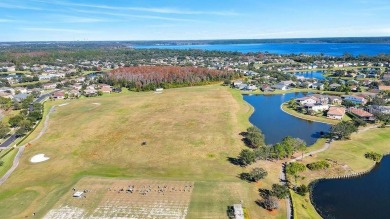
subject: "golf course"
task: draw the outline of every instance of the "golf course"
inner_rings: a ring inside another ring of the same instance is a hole
[[[48,123],[48,130],[37,141],[27,144],[36,137],[42,128],[43,123],[22,143],[27,145],[17,168],[6,182],[1,186],[0,197],[0,218],[13,218],[30,217],[34,214],[38,217],[44,217],[51,209],[72,204],[67,202],[69,193],[83,179],[84,190],[103,178],[120,181],[130,180],[140,186],[139,179],[157,183],[181,182],[193,183],[194,187],[190,196],[187,218],[226,218],[227,206],[242,202],[248,218],[285,218],[285,204],[282,200],[278,211],[269,212],[255,204],[259,197],[258,188],[269,188],[273,183],[277,183],[279,170],[271,171],[276,167],[280,167],[279,163],[271,164],[259,162],[249,167],[261,166],[269,171],[269,176],[259,184],[249,183],[239,180],[238,175],[247,169],[229,163],[229,158],[236,157],[245,146],[239,134],[250,126],[248,119],[253,109],[243,100],[240,93],[220,85],[207,86],[171,89],[159,94],[152,92],[133,92],[125,91],[119,94],[108,94],[100,97],[66,101],[62,100],[45,102],[45,115],[55,105],[55,109],[51,114]],[[42,154],[50,159],[37,163],[30,162],[31,157]],[[86,200],[84,216],[92,215],[95,204],[89,204]]]

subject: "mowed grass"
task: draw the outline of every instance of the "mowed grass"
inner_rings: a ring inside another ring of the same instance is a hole
[[[13,163],[13,160],[16,155],[18,151],[17,149],[13,149],[13,150],[9,152],[3,157],[0,160],[4,162],[2,166],[0,166],[0,176],[3,176],[11,167]],[[9,149],[6,149],[0,153],[2,155],[6,153]]]
[[[69,101],[69,105],[58,107],[50,116],[48,131],[37,141],[27,147],[16,170],[2,187],[0,194],[0,206],[8,206],[0,211],[0,218],[20,218],[36,212],[40,218],[80,179],[85,176],[98,176],[143,179],[169,179],[195,181],[195,188],[199,185],[199,194],[195,189],[190,205],[190,216],[194,212],[197,218],[208,218],[209,214],[202,203],[203,199],[215,200],[212,214],[214,218],[225,218],[227,204],[234,204],[242,200],[249,205],[248,212],[252,219],[262,215],[270,217],[266,212],[253,203],[258,197],[257,187],[253,184],[249,184],[238,179],[237,175],[244,170],[227,162],[227,157],[236,157],[244,145],[239,134],[249,126],[248,118],[252,111],[251,107],[244,102],[240,93],[218,85],[207,86],[165,90],[161,95],[150,92],[135,93],[126,91],[120,94],[105,95],[100,97]],[[43,163],[31,164],[28,160],[38,153],[43,153],[51,159]],[[50,101],[45,104],[45,115],[52,106],[64,103],[64,101]],[[232,183],[234,189],[216,190],[216,196],[213,192],[213,188],[223,189],[218,186],[225,183]],[[37,129],[24,143],[34,138],[42,128],[42,122]],[[281,210],[278,216],[285,214]],[[142,146],[142,141],[147,144]]]
[[[294,206],[294,218],[305,219],[311,219],[318,218],[318,219],[322,218],[317,212],[312,204],[311,205],[309,194],[307,194],[304,196],[299,195],[293,191],[291,191],[291,194]]]
[[[364,157],[365,153],[372,151],[382,154],[386,154],[390,152],[390,128],[373,128],[368,130],[359,132],[353,134],[351,140],[340,141],[336,141],[332,143],[329,149],[313,156],[304,158],[303,163],[306,164],[327,159],[332,160],[332,167],[326,170],[314,171],[307,170],[300,174],[304,178],[298,179],[298,184],[308,184],[314,180],[326,177],[331,177],[348,174],[361,172],[369,170],[375,163],[375,162]],[[312,206],[308,196],[303,197],[294,193],[293,197],[295,210],[297,214],[298,218],[319,218],[314,213],[314,207]]]

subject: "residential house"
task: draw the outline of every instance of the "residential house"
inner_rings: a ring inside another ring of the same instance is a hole
[[[255,85],[250,84],[246,86],[248,87],[245,88],[245,90],[252,91],[257,90],[257,86]]]
[[[246,218],[244,216],[244,212],[241,204],[234,204],[233,207],[234,219],[242,219]]]
[[[272,85],[272,88],[279,90],[288,90],[289,88],[289,86],[282,83],[279,83],[275,85]]]
[[[383,81],[390,81],[390,73],[387,73],[383,75],[382,78]]]
[[[379,86],[379,90],[382,91],[390,91],[390,86]]]
[[[233,82],[233,86],[236,88],[239,88],[240,85],[244,83],[240,80],[237,80]]]
[[[340,87],[341,87],[341,85],[336,83],[331,84],[329,86],[330,90],[335,90]]]
[[[353,115],[365,121],[371,122],[375,121],[375,116],[372,114],[366,111],[365,111],[362,109],[352,107],[348,109],[348,112]]]
[[[346,110],[344,107],[339,107],[331,106],[328,111],[327,114],[327,118],[331,119],[342,120],[343,116],[344,117]]]
[[[304,107],[308,112],[311,111],[316,112],[320,112],[325,111],[329,109],[329,105],[327,104],[323,104],[318,103],[314,104],[305,104]]]
[[[28,95],[24,93],[20,93],[18,94],[13,96],[13,100],[17,102],[21,102],[27,98],[28,96]]]
[[[342,98],[338,96],[328,96],[329,102],[331,105],[341,105],[342,103]]]
[[[51,89],[55,89],[57,85],[58,84],[52,83],[48,83],[50,84],[45,84],[43,85],[43,89],[47,90]]]
[[[345,95],[341,97],[343,98],[343,99],[347,101],[349,101],[355,104],[365,105],[367,102],[367,100],[363,97],[352,95]]]
[[[298,98],[294,101],[297,101],[295,102],[302,106],[309,104],[316,104],[317,102],[317,98],[316,98],[312,96],[305,96],[307,97]]]
[[[324,88],[324,84],[317,82],[318,83],[313,83],[311,86],[312,89],[323,90]]]
[[[370,105],[372,106],[368,106],[367,109],[370,113],[374,114],[375,113],[390,114],[390,106],[384,106],[374,105]]]
[[[68,90],[68,94],[70,98],[77,98],[81,95],[80,94],[79,90],[74,89],[69,91]]]
[[[15,95],[15,89],[8,87],[1,87],[0,90],[0,92],[4,92],[9,93],[13,95]]]
[[[0,91],[0,97],[2,97],[12,99],[13,97],[13,95],[11,93],[5,92]]]
[[[52,97],[54,99],[65,99],[65,92],[61,91],[58,91],[54,93],[53,92]]]
[[[112,92],[112,88],[111,87],[107,87],[105,86],[101,88],[98,90],[104,93],[111,93]]]
[[[260,89],[262,90],[260,91],[267,92],[273,92],[274,90],[270,87],[272,86],[266,85],[262,85]]]
[[[23,93],[27,93],[27,89],[24,87],[16,87],[15,90],[16,92]]]

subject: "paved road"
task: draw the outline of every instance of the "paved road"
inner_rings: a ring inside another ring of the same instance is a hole
[[[1,144],[0,143],[0,148],[6,148],[10,146],[12,144],[13,144],[16,139],[17,139],[16,134],[12,134],[6,141]],[[34,103],[42,102],[45,98],[49,97],[53,92],[56,92],[54,91],[49,93],[48,93],[40,96],[39,98],[34,101]]]

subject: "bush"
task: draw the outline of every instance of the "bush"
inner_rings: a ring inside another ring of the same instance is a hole
[[[3,166],[4,165],[4,161],[1,161],[0,159],[0,166]]]
[[[287,164],[286,168],[286,172],[291,175],[295,175],[300,172],[303,172],[306,168],[304,164],[296,162],[291,163]]]
[[[376,162],[380,162],[381,158],[382,160],[382,155],[378,153],[374,152],[368,152],[365,154],[365,158],[372,160]]]
[[[309,190],[309,189],[306,185],[302,184],[302,185],[296,188],[296,193],[302,196],[303,196],[310,191]]]
[[[330,164],[326,161],[317,161],[319,162],[310,163],[306,165],[307,168],[311,170],[317,170],[326,169],[330,167]]]
[[[283,199],[288,197],[289,191],[288,187],[284,185],[274,184],[272,186],[272,195],[277,197],[279,199]]]

